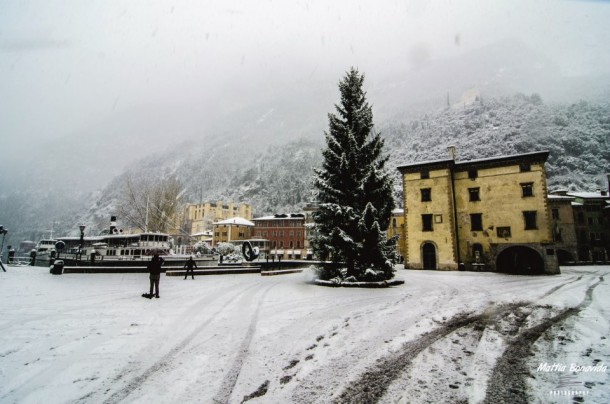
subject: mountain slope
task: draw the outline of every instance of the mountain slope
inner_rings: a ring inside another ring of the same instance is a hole
[[[517,95],[496,99],[477,99],[473,103],[443,110],[434,114],[424,115],[421,119],[409,121],[394,120],[381,126],[391,153],[392,162],[397,166],[407,163],[447,157],[447,146],[452,145],[456,146],[459,161],[540,150],[549,150],[550,154],[546,167],[550,188],[564,187],[583,190],[606,186],[603,174],[610,172],[610,106],[581,102],[573,104],[545,104],[538,95]]]

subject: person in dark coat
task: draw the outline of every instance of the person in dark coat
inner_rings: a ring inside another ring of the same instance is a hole
[[[185,280],[187,279],[189,272],[194,280],[194,267],[196,270],[197,266],[191,255],[185,264],[184,267],[185,269],[186,267],[186,271],[184,279]]]
[[[158,256],[158,254],[154,254],[148,266],[150,274],[149,278],[150,280],[150,289],[149,298],[153,298],[153,295],[157,298],[159,298],[159,283],[160,279],[161,267],[164,263],[164,259]],[[153,294],[153,288],[154,286],[155,293]]]

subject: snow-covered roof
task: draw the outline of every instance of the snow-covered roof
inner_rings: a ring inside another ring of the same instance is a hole
[[[607,193],[604,196],[601,192],[597,191],[598,192],[568,192],[568,196],[571,196],[584,199],[610,199],[610,198]]]
[[[401,209],[397,208],[393,210],[392,213],[393,214],[395,215],[404,214],[404,209]]]
[[[486,158],[471,160],[456,161],[456,165],[467,164],[475,164],[479,163],[496,161],[501,160],[510,160],[518,158],[537,157],[547,157],[549,153],[548,151],[536,151],[527,153],[517,154],[502,156],[498,156]]]
[[[422,166],[430,166],[440,164],[448,164],[454,161],[450,159],[440,159],[438,160],[433,160],[420,162],[412,163],[404,165],[398,167],[398,169],[410,168]]]
[[[566,201],[570,201],[574,200],[574,197],[570,196],[560,195],[555,195],[551,194],[547,196],[549,200],[562,201],[560,200]]]
[[[231,218],[217,222],[214,223],[214,225],[237,225],[250,226],[254,226],[254,223],[246,219],[239,217],[233,217],[235,218]]]
[[[486,164],[486,165],[493,164],[506,164],[511,163],[512,165],[513,160],[526,160],[541,159],[545,162],[548,157],[549,153],[548,151],[537,151],[528,153],[499,156],[470,160],[455,161],[451,159],[445,159],[426,161],[399,166],[397,169],[401,171],[413,171],[414,168],[424,168],[430,166],[436,166],[440,165],[444,166],[454,163],[456,168],[463,169],[473,165]]]
[[[290,214],[279,214],[261,217],[255,218],[254,217],[253,221],[270,220],[276,220],[297,219],[304,219],[305,215],[302,213],[294,213]]]
[[[214,235],[212,233],[214,232],[210,231],[202,231],[204,232],[200,232],[192,234],[191,237],[209,236],[210,236]]]

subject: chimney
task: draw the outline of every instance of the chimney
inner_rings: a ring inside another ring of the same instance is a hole
[[[454,160],[455,160],[456,154],[456,150],[455,146],[452,145],[447,147],[447,150],[451,159]]]
[[[116,228],[116,216],[111,216],[110,225],[110,234],[114,234],[113,233]]]

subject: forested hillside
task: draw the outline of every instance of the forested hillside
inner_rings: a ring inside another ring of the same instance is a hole
[[[521,95],[497,99],[476,98],[469,104],[457,104],[436,113],[424,115],[420,119],[411,121],[390,121],[378,126],[386,139],[386,145],[391,154],[391,161],[394,166],[432,159],[448,157],[446,148],[450,145],[456,145],[458,161],[542,150],[551,151],[546,167],[549,181],[549,188],[566,187],[573,190],[593,190],[599,186],[606,187],[603,175],[610,172],[610,105],[591,104],[584,101],[568,105],[546,105],[538,94],[529,96]]]
[[[304,139],[300,139],[283,145],[269,145],[266,151],[259,153],[252,153],[248,147],[239,147],[227,144],[213,150],[204,146],[187,148],[183,146],[173,151],[147,158],[129,168],[126,172],[114,179],[110,185],[102,192],[102,196],[88,211],[83,213],[82,221],[93,223],[99,228],[105,228],[111,214],[115,214],[115,207],[122,194],[127,177],[136,181],[174,176],[182,182],[184,189],[181,200],[186,203],[214,202],[220,200],[251,204],[255,216],[281,212],[297,211],[311,200],[311,183],[312,167],[317,166],[321,160],[321,146],[318,142]]]

